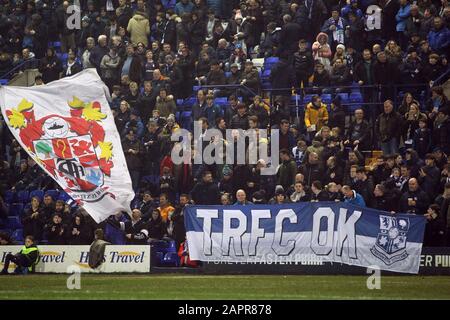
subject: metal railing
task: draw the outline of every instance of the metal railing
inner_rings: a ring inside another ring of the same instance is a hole
[[[25,70],[28,69],[34,69],[38,67],[39,63],[40,60],[36,58],[32,58],[32,59],[27,60],[15,66],[11,69],[5,73],[0,76],[0,79],[11,79],[15,74]]]

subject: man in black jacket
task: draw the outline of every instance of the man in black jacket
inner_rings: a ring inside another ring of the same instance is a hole
[[[364,113],[363,109],[358,109],[354,111],[355,118],[350,124],[347,134],[347,139],[344,144],[354,147],[358,146],[358,150],[362,151],[369,150],[371,142],[371,132],[369,123],[364,119]]]
[[[300,174],[301,172],[304,176],[306,186],[311,186],[313,182],[317,180],[321,182],[324,177],[324,171],[320,164],[318,154],[314,152],[310,152],[308,156],[308,160],[305,164],[300,167]]]
[[[356,64],[353,72],[354,80],[361,86],[370,86],[375,84],[374,73],[374,64],[371,52],[368,48],[363,51],[363,60]],[[376,102],[376,91],[372,88],[368,88],[364,87],[361,91],[362,91],[363,99],[364,103]],[[364,107],[365,111],[366,119],[375,119],[378,113],[376,111],[379,107],[376,105],[368,105]]]
[[[427,154],[425,158],[425,166],[419,170],[419,176],[418,180],[422,190],[426,190],[431,200],[436,197],[440,181],[441,175],[440,170],[436,167],[435,162],[434,156],[431,154]]]
[[[416,178],[411,178],[408,182],[409,190],[403,194],[400,200],[400,206],[399,210],[403,213],[408,213],[421,215],[425,214],[429,204],[429,198],[425,192],[421,188],[420,190],[419,184]]]
[[[127,244],[146,244],[148,237],[148,229],[147,224],[142,218],[142,212],[138,209],[132,209],[131,221],[120,222],[120,227],[125,233]]]
[[[34,272],[33,267],[36,263],[39,257],[39,251],[37,247],[34,242],[34,238],[31,236],[26,236],[25,240],[25,244],[22,248],[20,252],[14,255],[10,253],[6,255],[5,261],[3,269],[0,274],[4,275],[8,275],[8,269],[11,262],[13,262],[18,268],[22,268],[26,267],[29,271]]]
[[[220,193],[217,184],[213,182],[212,173],[209,171],[204,171],[202,175],[202,181],[196,184],[191,192],[191,196],[196,205],[212,205],[220,203]]]
[[[89,58],[89,62],[96,68],[98,73],[100,74],[100,64],[103,57],[107,54],[108,54],[109,50],[107,46],[107,39],[106,35],[100,35],[98,38],[98,44],[91,51]]]
[[[294,65],[296,76],[297,81],[296,86],[302,83],[304,87],[308,86],[309,78],[314,72],[314,60],[311,51],[308,49],[306,40],[300,39],[298,47],[299,47],[298,51],[294,55]]]
[[[237,108],[237,114],[232,117],[231,122],[231,129],[238,129],[247,130],[248,128],[248,115],[246,109],[246,107],[244,103],[238,103]]]
[[[402,127],[402,118],[397,112],[393,110],[393,102],[390,100],[386,100],[384,103],[384,112],[378,116],[375,125],[375,129],[379,139],[381,143],[381,148],[384,155],[390,155],[398,153],[400,131],[402,131],[398,129]]]
[[[155,107],[156,101],[156,97],[158,96],[158,92],[157,91],[153,89],[151,81],[144,81],[144,91],[141,95],[140,93],[137,103],[137,108],[139,112],[141,118],[144,124],[147,124],[149,119],[152,114],[152,112]]]
[[[286,56],[290,56],[295,50],[298,42],[302,33],[302,29],[301,26],[294,22],[292,22],[292,17],[287,14],[283,16],[283,20],[284,24],[282,28],[281,27],[280,38],[279,55],[285,54]]]
[[[323,189],[322,183],[319,181],[314,181],[312,184],[311,189],[312,193],[311,194],[311,202],[330,201],[330,199],[329,195],[327,191]]]

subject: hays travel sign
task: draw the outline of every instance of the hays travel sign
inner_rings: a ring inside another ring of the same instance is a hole
[[[314,257],[323,261],[336,262],[365,267],[376,266],[383,270],[410,273],[418,273],[425,225],[425,217],[406,214],[392,214],[367,208],[363,208],[343,203],[326,202],[322,203],[304,203],[280,205],[214,206],[188,206],[185,220],[191,260],[260,263],[271,261],[275,263],[291,262],[305,256]]]
[[[89,252],[89,246],[38,246],[40,253],[39,261],[36,267],[36,272],[41,273],[66,273],[69,267],[74,266],[79,267],[81,272],[105,273],[122,272],[150,272],[150,247],[143,245],[124,246],[114,245],[106,246],[103,264],[97,269],[91,269],[88,264]],[[4,265],[5,258],[8,253],[16,253],[20,251],[21,246],[0,246],[0,267]],[[15,265],[11,264],[9,272],[14,271]]]

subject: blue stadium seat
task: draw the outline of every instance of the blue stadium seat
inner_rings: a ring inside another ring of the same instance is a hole
[[[8,190],[4,192],[3,198],[6,204],[10,204],[14,202],[16,197],[16,193],[15,192],[11,190]]]
[[[227,71],[229,72],[225,72],[225,77],[227,78],[231,76],[231,72]]]
[[[201,86],[193,86],[193,91],[196,92],[200,90]]]
[[[228,98],[226,97],[219,97],[215,99],[215,103],[220,106],[226,105],[230,104],[228,102]]]
[[[105,238],[110,242],[115,245],[124,245],[126,244],[125,237],[123,232],[117,228],[114,227],[109,224],[106,224],[105,231]]]
[[[305,104],[305,105],[311,102],[313,95],[311,94],[306,94],[303,98],[303,104]]]
[[[177,252],[176,244],[175,241],[171,240],[173,241],[171,241],[168,243],[167,252]]]
[[[27,203],[29,200],[29,192],[25,190],[24,190],[17,192],[17,202],[23,203]]]
[[[17,229],[11,234],[11,238],[16,241],[21,242],[23,242],[24,239],[23,234],[23,229]]]
[[[349,102],[349,100],[348,93],[339,93],[336,95],[340,97],[341,103],[342,105],[350,103]]]
[[[180,260],[176,252],[169,252],[167,253],[166,253],[163,259],[163,265],[167,266],[178,267],[180,263]]]
[[[175,116],[176,122],[179,123],[180,121],[180,111],[176,111]]]
[[[359,104],[363,103],[363,98],[360,92],[351,92],[349,98],[349,102],[352,104]]]
[[[21,225],[20,218],[17,216],[8,216],[7,227],[8,228],[13,230],[17,229],[22,228],[22,223]]]
[[[57,41],[58,42],[53,42],[53,47],[56,48],[60,48],[61,46],[61,42]]]
[[[270,70],[277,62],[278,64],[279,58],[277,57],[266,57],[264,61],[264,69],[267,70],[267,69]]]
[[[263,80],[265,80],[269,79],[271,71],[272,70],[265,70],[261,73],[263,74],[260,76]]]
[[[332,95],[330,94],[322,94],[321,97],[322,102],[326,104],[331,104],[332,100]]]
[[[0,79],[0,85],[7,85],[9,81],[8,79]]]
[[[176,101],[176,105],[179,106],[183,105],[184,101],[183,99],[177,99]]]
[[[47,190],[45,193],[45,195],[50,195],[53,199],[54,200],[56,201],[58,199],[59,195],[59,191],[57,190]]]
[[[190,111],[183,111],[181,117],[181,124],[182,128],[189,129],[190,129],[193,121],[192,120],[192,112]]]
[[[12,216],[21,216],[23,213],[24,208],[24,204],[22,203],[14,203],[10,205],[9,210],[9,215]]]
[[[141,179],[147,183],[153,184],[155,185],[159,185],[160,178],[159,175],[149,175],[145,176]]]
[[[61,191],[57,199],[66,202],[70,200],[72,200],[72,199],[66,192],[62,191]]]
[[[155,261],[156,266],[162,266],[163,264],[164,256],[163,252],[156,252],[155,257],[156,263]]]
[[[185,100],[184,101],[183,106],[183,110],[191,110],[192,106],[197,102],[197,98],[195,97],[191,97]]]
[[[31,191],[29,195],[29,199],[31,200],[31,198],[36,197],[38,197],[42,202],[44,195],[44,191],[42,190],[35,190]]]

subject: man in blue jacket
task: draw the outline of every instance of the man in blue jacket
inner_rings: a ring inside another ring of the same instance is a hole
[[[349,203],[357,206],[364,207],[366,206],[364,199],[364,198],[349,186],[348,185],[344,185],[341,190],[344,196],[344,201],[345,203]]]
[[[433,21],[434,27],[428,34],[428,40],[429,44],[433,51],[439,54],[446,54],[450,48],[450,30],[445,26],[441,17],[435,17]]]
[[[397,21],[396,30],[397,31],[399,38],[399,44],[403,50],[405,50],[408,42],[408,40],[405,34],[406,27],[406,23],[410,15],[410,7],[409,0],[400,0],[400,7],[396,15],[396,23]]]

